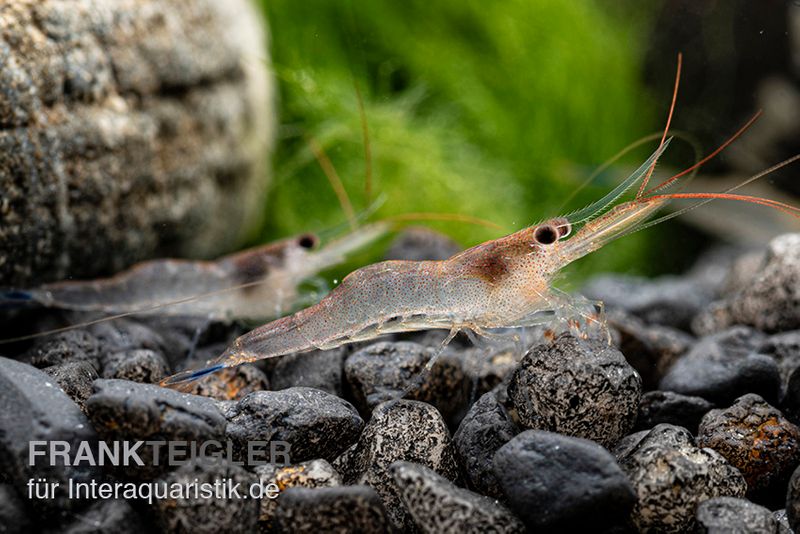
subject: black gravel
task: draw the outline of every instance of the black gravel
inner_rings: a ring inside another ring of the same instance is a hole
[[[544,431],[528,430],[518,435],[498,450],[494,457],[494,472],[511,507],[531,531],[589,531],[598,532],[624,525],[636,501],[634,490],[613,456],[604,448],[592,441]]]
[[[612,341],[584,339],[574,332],[543,340],[538,329],[527,329],[528,351],[522,355],[508,342],[486,341],[473,348],[465,336],[452,343],[423,380],[415,380],[445,334],[440,331],[391,337],[340,349],[305,353],[225,370],[180,390],[164,389],[156,383],[170,373],[203,365],[223,351],[238,327],[188,318],[126,319],[59,334],[7,351],[14,359],[0,359],[0,532],[128,532],[160,530],[167,532],[453,532],[781,532],[800,527],[800,387],[800,327],[794,316],[798,265],[791,235],[771,243],[768,253],[733,261],[730,255],[714,255],[683,278],[600,277],[587,283],[594,297],[605,296]],[[172,498],[158,501],[26,499],[26,483],[36,476],[56,481],[209,482],[227,477],[242,483],[277,484],[277,499],[216,499]],[[192,443],[214,440],[230,445],[230,456],[194,458],[182,465],[153,465],[148,448],[140,451],[146,466],[27,466],[28,442],[35,439],[76,442],[170,440]],[[248,442],[288,442],[287,463],[248,464]],[[416,246],[413,237],[394,252],[408,256]],[[443,242],[419,254],[445,254]]]
[[[606,446],[612,446],[634,427],[641,393],[641,378],[627,362],[621,352],[601,341],[585,341],[564,333],[551,344],[535,346],[523,359],[511,379],[508,389],[510,399],[516,409],[521,424],[527,428],[542,429],[594,440]]]

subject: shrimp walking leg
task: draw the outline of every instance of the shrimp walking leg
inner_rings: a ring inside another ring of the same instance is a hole
[[[441,355],[449,344],[455,337],[461,329],[460,327],[453,326],[446,337],[419,373],[415,376],[413,380],[404,390],[400,397],[401,398],[405,398],[420,386],[426,377],[428,376]]]

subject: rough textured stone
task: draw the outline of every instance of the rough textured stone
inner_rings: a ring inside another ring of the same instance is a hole
[[[45,368],[43,371],[52,377],[63,391],[84,411],[85,402],[93,392],[93,381],[99,377],[93,365],[87,360],[79,360],[77,361],[71,361]]]
[[[38,339],[33,346],[22,358],[36,367],[42,368],[69,362],[87,360],[97,369],[99,369],[99,359],[102,347],[98,339],[85,329],[77,329]]]
[[[688,396],[668,391],[652,391],[644,394],[641,399],[636,425],[637,429],[649,429],[661,423],[665,423],[683,427],[696,434],[697,428],[703,416],[714,407],[711,403],[700,397]]]
[[[194,498],[191,494],[179,499],[171,498],[154,500],[151,507],[160,526],[165,532],[186,533],[248,532],[255,531],[259,509],[258,499],[243,498],[248,492],[251,485],[257,482],[257,476],[221,458],[201,457],[193,459],[160,480],[167,484],[179,484],[185,486],[194,483],[214,485],[218,481],[229,481],[240,485],[238,489],[240,497],[227,496],[215,496],[211,498]]]
[[[779,525],[770,510],[744,499],[729,497],[718,497],[701,502],[697,509],[696,516],[698,533],[719,534],[746,534],[750,533],[779,534]]]
[[[265,390],[269,390],[269,382],[265,374],[252,364],[244,364],[235,367],[223,369],[194,382],[187,386],[187,392],[193,394],[212,398],[223,401],[242,399],[252,392]]]
[[[509,378],[523,356],[517,347],[512,344],[508,346],[499,346],[494,343],[484,347],[471,347],[460,350],[453,351],[453,355],[461,361],[461,366],[469,384],[471,397],[476,398],[490,391]]]
[[[0,533],[5,534],[21,534],[24,532],[29,532],[31,527],[27,511],[22,501],[12,486],[8,484],[0,484]]]
[[[413,524],[401,503],[389,471],[390,465],[396,461],[414,462],[429,468],[452,481],[460,481],[460,475],[455,449],[448,430],[439,412],[431,405],[417,401],[397,400],[380,404],[373,412],[372,417],[362,432],[357,443],[333,464],[342,475],[346,484],[367,484],[374,488],[380,496],[393,524],[400,528],[408,528]]]
[[[800,467],[796,468],[791,477],[789,483],[786,498],[786,505],[785,509],[788,520],[791,527],[794,531],[800,530]]]
[[[395,462],[390,469],[401,500],[410,514],[416,527],[422,532],[432,533],[453,532],[481,533],[490,531],[499,533],[524,532],[523,524],[507,509],[495,500],[455,486],[449,481],[431,470],[420,465],[408,462]]]
[[[568,334],[562,334],[551,343],[534,347],[523,359],[512,377],[507,391],[523,426],[529,428],[549,430],[569,435],[591,439],[610,447],[629,432],[634,424],[641,394],[641,379],[619,351],[601,341],[580,340]]]
[[[190,395],[148,384],[140,384],[123,380],[98,379],[94,383],[95,392],[86,402],[85,407],[92,424],[105,441],[138,440],[165,440],[195,442],[223,439],[226,425],[226,421],[215,402],[208,398]],[[151,447],[141,449],[139,454],[145,466],[130,465],[118,468],[129,476],[150,477],[166,469],[166,462],[160,461],[155,465]]]
[[[331,350],[289,355],[278,358],[271,370],[270,375],[273,390],[280,390],[292,387],[309,387],[322,390],[334,395],[343,396],[343,373],[344,361],[349,349],[346,346]]]
[[[29,441],[64,441],[70,444],[71,452],[70,457],[74,459],[80,442],[86,442],[96,447],[97,435],[80,409],[56,384],[54,379],[45,373],[27,364],[0,357],[0,452],[3,459],[0,463],[0,478],[19,490],[27,487],[28,480],[35,478],[45,478],[50,482],[58,482],[62,490],[66,487],[70,479],[76,482],[85,482],[93,479],[102,480],[98,469],[87,465],[66,466],[59,462],[51,463],[49,455],[37,456],[33,465],[29,465]],[[68,499],[65,491],[59,490],[54,499],[35,499],[27,501],[28,506],[45,513],[51,513],[56,510],[73,510],[84,503]]]
[[[67,525],[63,524],[52,531],[67,534],[91,534],[103,532],[118,534],[136,534],[147,530],[148,524],[132,506],[129,502],[123,499],[99,500]]]
[[[772,358],[753,352],[765,340],[764,335],[750,328],[738,326],[701,339],[687,354],[680,358],[661,381],[659,389],[677,392],[686,395],[699,396],[719,405],[728,404],[738,397],[750,392],[757,393],[775,403],[780,387],[780,378],[777,365]]]
[[[471,408],[460,424],[453,438],[459,458],[471,487],[482,494],[501,499],[505,497],[499,484],[494,475],[492,462],[495,452],[517,434],[518,430],[503,406],[497,399],[494,393],[490,392],[484,394]]]
[[[629,482],[611,454],[595,442],[544,431],[529,430],[518,435],[498,450],[494,458],[494,470],[511,507],[531,531],[566,531],[570,532],[597,531],[624,524],[636,500],[636,496]]]
[[[111,272],[170,247],[174,255],[209,255],[231,246],[254,221],[263,203],[265,160],[272,143],[271,85],[264,62],[251,59],[265,50],[263,31],[251,6],[245,0],[219,1],[91,0],[77,3],[54,0],[6,0],[0,9],[3,67],[0,77],[0,220],[0,286],[26,287],[46,280]]]
[[[794,330],[773,335],[766,339],[757,349],[758,353],[770,356],[777,362],[782,382],[782,393],[785,392],[790,377],[793,372],[800,367],[800,330]]]
[[[726,409],[712,410],[705,415],[700,423],[697,441],[698,445],[716,450],[741,472],[747,482],[749,492],[754,492],[765,488],[776,481],[785,480],[800,461],[800,428],[787,420],[780,411],[770,405],[757,395],[749,394],[736,400],[734,404]]]
[[[353,486],[326,488],[302,488],[296,487],[287,489],[276,512],[279,524],[283,532],[292,532],[314,534],[325,532],[333,532],[341,534],[381,534],[390,531],[390,525],[380,499],[374,490],[368,486],[357,485]]]
[[[785,509],[773,511],[773,516],[779,526],[777,532],[780,534],[793,534],[793,530],[790,526],[787,514]]]
[[[765,332],[777,332],[800,328],[800,234],[785,234],[774,239],[770,242],[765,259],[756,276],[730,301],[729,306],[734,323],[751,325]]]
[[[658,325],[649,325],[635,317],[618,309],[607,311],[608,323],[620,334],[619,348],[633,368],[640,374],[645,390],[654,389],[671,365],[682,355],[688,351],[695,341],[692,336],[680,330],[666,326]]]
[[[103,378],[112,379],[122,379],[142,383],[158,383],[170,373],[166,362],[161,354],[149,349],[132,349],[113,353],[104,358],[102,373]]]
[[[710,498],[721,496],[743,497],[746,491],[746,483],[740,472],[728,463],[723,456],[711,449],[696,447],[690,432],[680,427],[663,424],[657,426],[644,436],[639,442],[620,458],[620,464],[631,482],[639,499],[631,516],[634,524],[641,531],[673,533],[689,532],[696,527],[695,511],[698,504]]]
[[[291,445],[290,457],[294,463],[320,458],[332,461],[348,447],[356,441],[364,424],[354,407],[344,400],[319,390],[297,387],[276,392],[268,391],[258,391],[250,394],[241,400],[226,407],[225,414],[228,421],[226,436],[233,441],[236,453],[243,459],[249,441],[285,441]]]
[[[688,331],[693,317],[710,302],[713,295],[706,286],[692,279],[667,276],[652,280],[622,275],[601,275],[590,280],[580,292],[588,298],[603,301],[609,309],[619,308],[641,319],[646,323],[668,326]]]
[[[344,370],[357,404],[362,413],[369,413],[380,403],[399,398],[409,386],[416,386],[406,395],[409,399],[422,401],[436,406],[446,421],[466,405],[468,385],[458,359],[447,353],[441,355],[428,373],[423,376],[421,382],[415,383],[426,364],[437,350],[411,342],[379,342],[368,346],[351,354],[345,362]]]
[[[256,467],[254,470],[264,488],[275,483],[281,492],[294,487],[301,487],[310,488],[339,486],[341,482],[341,477],[326,460],[313,460],[308,462],[285,466],[270,464]],[[274,499],[262,498],[260,502],[259,521],[259,526],[262,531],[267,531],[275,529],[277,525],[275,519],[276,511],[282,498],[282,493]]]

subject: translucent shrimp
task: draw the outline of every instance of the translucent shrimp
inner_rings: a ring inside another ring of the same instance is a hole
[[[322,247],[316,235],[307,234],[256,247],[211,261],[197,261],[165,259],[144,262],[109,278],[85,281],[71,281],[46,284],[34,290],[0,292],[0,300],[8,304],[33,303],[48,307],[81,311],[95,311],[120,315],[157,313],[163,315],[198,316],[216,320],[253,319],[267,319],[281,316],[296,306],[300,296],[299,285],[323,270],[342,262],[347,255],[384,236],[390,229],[390,223],[380,222],[366,225]]]
[[[329,349],[353,342],[372,339],[382,334],[431,329],[444,329],[449,331],[442,348],[460,331],[491,337],[494,329],[530,326],[550,321],[565,308],[574,308],[568,296],[552,287],[553,278],[565,266],[619,238],[677,215],[714,199],[746,201],[774,208],[800,219],[800,208],[770,200],[731,193],[733,189],[718,193],[661,193],[714,156],[744,131],[756,119],[757,115],[721,147],[691,167],[649,190],[648,181],[659,158],[668,146],[669,118],[659,147],[631,176],[604,197],[578,212],[552,219],[501,238],[478,245],[443,261],[389,261],[368,266],[351,273],[340,285],[315,305],[260,327],[236,339],[221,356],[202,369],[185,371],[163,380],[162,385],[170,386],[193,380],[222,369],[257,360],[318,349]],[[669,202],[678,199],[698,199],[699,203],[656,220],[649,219]],[[799,154],[743,182],[736,189],[798,159]],[[619,200],[638,183],[639,187],[634,199],[624,202]],[[680,71],[680,61],[670,114],[674,107]]]

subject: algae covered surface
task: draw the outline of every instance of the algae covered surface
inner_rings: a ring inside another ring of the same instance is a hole
[[[568,2],[549,0],[500,2],[426,1],[394,2],[388,1],[346,2],[271,0],[261,3],[271,29],[271,63],[279,83],[279,142],[275,161],[276,177],[269,201],[265,239],[304,231],[341,227],[345,217],[308,143],[312,138],[323,147],[352,198],[356,209],[365,209],[376,197],[385,199],[372,218],[417,212],[447,212],[483,218],[502,226],[499,230],[466,223],[427,223],[468,246],[497,237],[546,218],[580,208],[624,178],[620,173],[605,173],[574,198],[568,199],[597,166],[633,141],[660,128],[668,103],[661,106],[644,89],[641,72],[643,34],[651,21],[645,12],[624,13],[590,1]],[[634,235],[580,263],[579,270],[638,269],[656,233]],[[368,199],[365,189],[367,163],[357,93],[362,95],[371,155],[373,194]],[[631,165],[644,159],[655,146],[646,145],[622,161]]]

